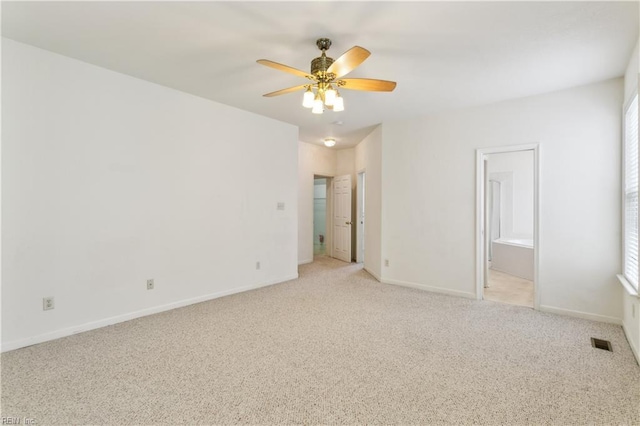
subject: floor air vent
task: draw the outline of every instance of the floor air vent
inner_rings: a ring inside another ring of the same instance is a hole
[[[592,347],[609,351],[613,352],[612,351],[611,344],[609,341],[595,338],[591,338]]]

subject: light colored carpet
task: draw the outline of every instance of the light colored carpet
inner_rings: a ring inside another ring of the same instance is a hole
[[[301,279],[160,314],[2,354],[2,415],[34,417],[39,424],[255,424],[259,423],[352,424],[599,424],[639,424],[640,373],[620,327],[537,312],[531,309],[485,301],[479,302],[378,283],[358,266],[324,258],[300,268]],[[591,336],[611,340],[614,353],[591,348]]]
[[[533,281],[518,277],[496,270],[488,269],[488,279],[489,287],[484,289],[484,299],[493,301],[530,307],[534,307],[534,288]]]

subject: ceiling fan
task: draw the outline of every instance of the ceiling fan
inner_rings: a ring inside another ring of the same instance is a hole
[[[272,61],[261,58],[258,63],[272,68],[306,78],[311,82],[269,93],[262,96],[272,97],[306,89],[303,98],[303,107],[312,108],[313,113],[320,114],[324,111],[324,107],[337,111],[344,111],[344,102],[339,93],[339,89],[390,92],[394,90],[397,82],[376,79],[354,78],[341,78],[357,67],[369,57],[370,52],[359,46],[354,46],[336,60],[326,56],[326,51],[331,47],[331,40],[327,38],[321,38],[316,41],[317,47],[321,50],[322,55],[312,60],[310,73]]]

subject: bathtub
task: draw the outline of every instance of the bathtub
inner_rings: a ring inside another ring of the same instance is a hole
[[[492,252],[491,269],[497,270],[503,272],[529,280],[533,281],[534,261],[534,253],[533,240],[523,239],[511,239],[502,238],[492,241]]]

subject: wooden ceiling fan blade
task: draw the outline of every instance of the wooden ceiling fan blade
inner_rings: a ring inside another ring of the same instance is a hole
[[[298,91],[307,87],[307,85],[300,85],[296,86],[284,89],[269,93],[262,95],[265,97],[272,97],[281,95],[293,92]]]
[[[370,53],[368,50],[358,46],[354,46],[333,62],[333,63],[327,70],[327,72],[335,74],[337,78],[347,74],[357,67],[369,57]]]
[[[347,79],[340,79],[339,87],[341,88],[353,90],[372,91],[376,91],[389,92],[394,90],[397,83],[392,81],[380,80],[376,79],[354,78]]]
[[[298,69],[284,65],[279,63],[264,59],[261,59],[256,62],[265,66],[289,73],[302,77],[309,78],[313,79],[313,77],[308,73]]]

